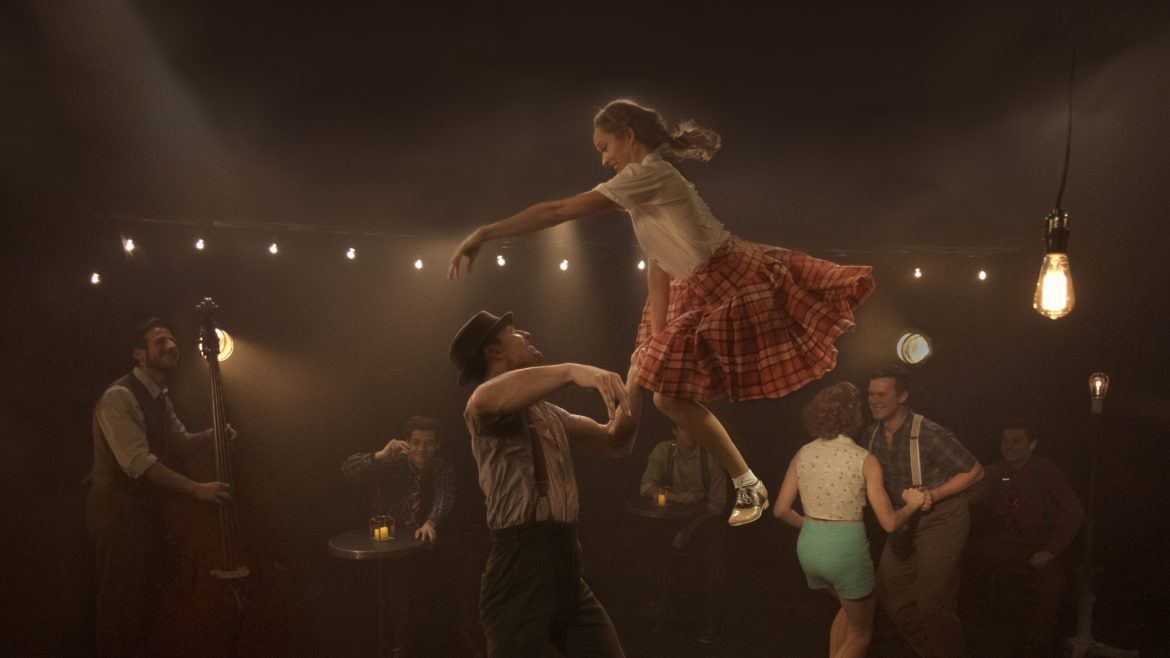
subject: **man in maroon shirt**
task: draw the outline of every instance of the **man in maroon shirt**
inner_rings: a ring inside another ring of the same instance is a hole
[[[1038,585],[1034,611],[1029,626],[1024,655],[1051,655],[1057,618],[1066,580],[1064,565],[1060,558],[1075,537],[1083,516],[1082,504],[1070,484],[1055,464],[1045,457],[1033,454],[1038,442],[1024,422],[1013,420],[1006,423],[1001,436],[1001,449],[1004,459],[989,466],[984,479],[974,488],[971,503],[990,506],[995,523],[989,535],[973,543],[969,550],[976,583],[986,582],[991,570],[999,568],[1029,568],[1036,572]]]

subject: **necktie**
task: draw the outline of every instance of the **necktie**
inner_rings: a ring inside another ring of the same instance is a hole
[[[1020,484],[1020,477],[1018,473],[1012,477],[1009,493],[1009,513],[1008,526],[1010,531],[1014,534],[1020,533],[1020,516],[1022,505],[1022,494]]]
[[[421,472],[411,468],[411,479],[407,499],[407,506],[411,521],[413,525],[418,526],[419,510],[421,502]]]

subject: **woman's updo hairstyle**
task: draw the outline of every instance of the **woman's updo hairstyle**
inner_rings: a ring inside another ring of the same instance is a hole
[[[637,140],[655,151],[663,151],[677,158],[709,161],[721,145],[721,138],[715,131],[702,127],[690,120],[682,121],[672,129],[659,112],[628,99],[619,99],[610,102],[594,116],[594,127],[615,135],[631,129]]]
[[[852,437],[861,428],[863,421],[861,410],[861,397],[857,388],[849,382],[841,382],[821,390],[802,410],[802,419],[806,428],[812,437],[830,439],[840,435]]]

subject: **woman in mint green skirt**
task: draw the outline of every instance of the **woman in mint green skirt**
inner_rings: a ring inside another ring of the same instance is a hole
[[[895,512],[883,485],[881,467],[875,458],[850,438],[862,425],[861,398],[857,388],[850,383],[840,383],[821,390],[802,411],[802,421],[814,440],[802,447],[791,462],[774,507],[775,516],[800,530],[797,547],[798,557],[811,589],[827,589],[842,605],[830,629],[830,658],[861,658],[866,654],[872,634],[874,575],[862,514],[867,499],[882,527],[892,533],[924,505],[925,496],[920,490],[908,489],[901,494],[906,505]],[[804,510],[803,516],[792,509],[798,494]]]

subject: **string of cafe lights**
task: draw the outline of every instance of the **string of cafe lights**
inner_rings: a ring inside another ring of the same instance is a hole
[[[917,251],[937,253],[957,253],[972,256],[967,251],[954,248],[933,248],[917,250],[898,248],[897,253],[913,253]],[[132,237],[122,237],[121,242],[123,251],[128,255],[132,255],[139,250],[139,243]],[[359,253],[357,247],[350,245],[341,252],[345,260],[353,261],[357,259]],[[208,250],[209,242],[205,237],[197,237],[192,244],[195,251],[202,252]],[[281,248],[278,241],[271,241],[264,250],[272,257],[280,256]],[[980,266],[976,271],[974,277],[976,281],[982,283],[989,280],[990,275],[986,267]],[[926,273],[922,266],[914,266],[911,271],[912,279],[919,280],[926,278]],[[495,266],[503,268],[509,264],[509,260],[501,253],[496,253],[494,257]],[[89,276],[90,284],[99,285],[104,281],[101,273],[95,270]],[[980,252],[1001,253],[1020,251],[1012,248],[983,248]],[[410,264],[416,270],[422,270],[427,266],[423,258],[417,256]],[[567,272],[570,268],[570,259],[562,258],[556,265],[561,272]],[[647,265],[645,258],[637,260],[633,269],[639,272],[645,272]],[[834,255],[844,255],[860,253],[856,250],[832,249]],[[864,253],[874,254],[876,250],[864,250]]]
[[[863,259],[892,254],[909,261],[943,258],[965,258],[976,265],[968,265],[974,272],[973,280],[980,285],[991,279],[986,263],[990,257],[1022,252],[1024,247],[906,247],[900,246],[863,249],[843,249],[837,248],[817,250],[839,259]],[[389,235],[384,233],[315,227],[280,225],[260,225],[232,226],[218,225],[214,228],[238,228],[261,229],[271,232],[274,227],[290,231],[344,234],[347,240],[340,249],[341,257],[349,262],[359,258],[358,240],[352,239],[359,234],[368,242],[369,238],[392,238],[400,242],[404,237],[413,238],[418,236]],[[915,366],[920,365],[934,355],[934,341],[925,333],[916,329],[907,329],[897,338],[893,352],[900,361]],[[122,248],[129,257],[141,248],[140,242],[123,229]],[[494,254],[494,264],[501,269],[513,263],[502,252],[511,246],[506,240]],[[907,273],[910,282],[920,281],[929,277],[923,263],[908,268]],[[205,231],[191,242],[194,251],[206,252],[212,244]],[[219,336],[221,347],[221,361],[232,353],[232,337],[224,332]],[[270,258],[279,257],[282,252],[280,242],[275,239],[267,243],[265,250]],[[600,246],[610,250],[616,245],[591,241],[574,241],[574,246]],[[639,258],[631,268],[631,272],[642,273],[648,268],[646,258]],[[571,263],[568,258],[560,258],[555,265],[560,272],[568,273]],[[427,264],[421,256],[416,256],[410,264],[416,272],[423,270]],[[103,282],[102,273],[95,271],[90,276],[90,283],[97,286]],[[545,244],[557,248],[568,246],[569,242]],[[148,219],[147,223],[172,223]],[[491,255],[485,254],[484,259],[493,263]],[[637,248],[633,243],[621,246]]]
[[[313,234],[338,236],[343,239],[338,242],[340,257],[348,261],[357,261],[362,254],[361,245],[376,240],[401,242],[420,238],[417,234],[338,226],[265,222],[227,221],[205,222],[120,215],[102,215],[97,218],[120,226],[122,248],[127,255],[134,255],[141,247],[135,227],[160,226],[179,227],[185,230],[194,251],[203,252],[211,249],[213,240],[210,234],[226,230],[260,232],[273,236],[280,234]],[[892,247],[801,249],[808,252],[823,252],[830,258],[863,260],[881,255],[897,255],[911,261],[933,258],[963,258],[984,264],[990,257],[1022,252],[1026,249],[1023,243],[1014,246],[1015,238],[1008,238],[1009,246],[954,247],[938,246]],[[282,256],[282,244],[278,238],[261,241],[269,258]],[[503,269],[513,262],[502,253],[510,247],[506,240],[494,254],[495,267]],[[607,249],[615,247],[614,243],[587,240],[573,240],[573,247],[598,246]],[[978,283],[986,283],[991,277],[986,265],[978,265],[973,278]],[[924,265],[914,265],[908,272],[913,281],[928,278]],[[571,267],[571,260],[563,257],[555,261],[558,271],[568,273]],[[428,265],[422,256],[416,254],[410,264],[418,272]],[[89,282],[94,285],[103,284],[104,278],[100,271],[94,269],[89,276]],[[645,258],[638,258],[631,271],[644,272],[647,266]],[[568,242],[546,242],[542,245],[558,248],[568,246]],[[636,249],[636,243],[622,245]]]

